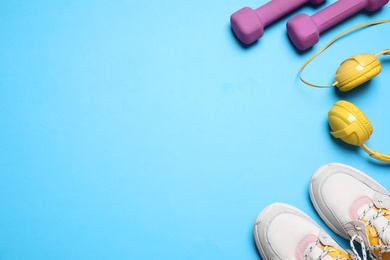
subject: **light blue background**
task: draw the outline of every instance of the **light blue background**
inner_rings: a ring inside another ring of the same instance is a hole
[[[327,112],[336,100],[346,99],[358,105],[370,119],[375,131],[368,144],[376,150],[390,153],[389,85],[390,61],[388,57],[381,58],[384,67],[382,73],[368,84],[347,94],[330,89],[315,89],[302,84],[297,77],[298,70],[305,60],[337,34],[357,24],[390,17],[390,5],[375,13],[362,12],[322,34],[320,42],[308,51],[298,52],[288,40],[285,27],[286,20],[300,13],[312,14],[335,1],[328,1],[320,7],[306,5],[266,28],[263,38],[249,47],[242,46],[235,38],[230,28],[229,16],[244,6],[257,7],[267,2],[263,0],[231,1],[123,1],[84,0],[32,1],[0,1],[0,259],[259,259],[252,237],[253,224],[260,211],[269,204],[277,201],[291,204],[303,210],[325,227],[311,206],[307,190],[311,176],[318,167],[330,162],[339,162],[351,165],[367,173],[389,189],[390,172],[388,167],[371,159],[363,151],[331,139],[327,122]],[[311,64],[304,73],[306,79],[319,84],[331,84],[334,73],[342,60],[358,53],[376,53],[390,46],[390,25],[386,24],[364,29],[340,40]],[[348,245],[341,238],[334,236],[341,244]]]

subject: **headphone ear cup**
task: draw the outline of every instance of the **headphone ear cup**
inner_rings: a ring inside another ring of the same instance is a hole
[[[340,66],[336,72],[335,80],[340,91],[348,91],[360,85],[374,77],[380,73],[382,69],[381,64],[377,57],[371,54],[361,54],[352,57],[342,62]]]
[[[342,100],[335,103],[328,113],[328,121],[331,129],[332,129],[331,133],[334,137],[339,138],[345,142],[353,145],[358,146],[362,145],[365,141],[369,139],[373,131],[373,128],[367,117],[364,114],[358,107],[347,101]]]

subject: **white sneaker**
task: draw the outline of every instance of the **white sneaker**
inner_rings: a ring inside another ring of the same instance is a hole
[[[254,237],[257,248],[263,260],[326,260],[354,259],[351,252],[347,252],[340,247],[336,242],[307,215],[295,207],[281,203],[274,203],[264,209],[257,218],[254,228]]]
[[[360,243],[365,257],[365,250],[367,250],[373,259],[390,259],[390,222],[390,194],[387,190],[374,180],[362,172],[356,169],[346,165],[335,163],[324,165],[317,170],[313,176],[310,184],[310,196],[313,204],[319,215],[332,230],[341,236],[351,240],[351,246],[356,255],[357,253],[353,245],[353,241]]]

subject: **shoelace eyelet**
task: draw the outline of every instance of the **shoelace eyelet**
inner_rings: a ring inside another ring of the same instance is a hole
[[[362,229],[362,228],[356,225],[354,226],[356,230],[361,231]]]

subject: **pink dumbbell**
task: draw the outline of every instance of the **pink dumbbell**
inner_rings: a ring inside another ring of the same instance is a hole
[[[244,43],[249,44],[254,42],[262,36],[264,31],[264,27],[265,27],[278,19],[302,5],[308,2],[315,4],[323,3],[326,0],[271,0],[271,1],[260,7],[255,10],[248,7],[245,7],[232,14],[230,18],[232,28],[237,37]]]
[[[287,31],[290,38],[293,43],[298,49],[303,50],[308,49],[319,41],[320,34],[343,20],[364,9],[370,11],[374,11],[378,10],[389,2],[389,0],[340,0],[311,16],[304,14],[300,14],[294,17],[287,22]]]

